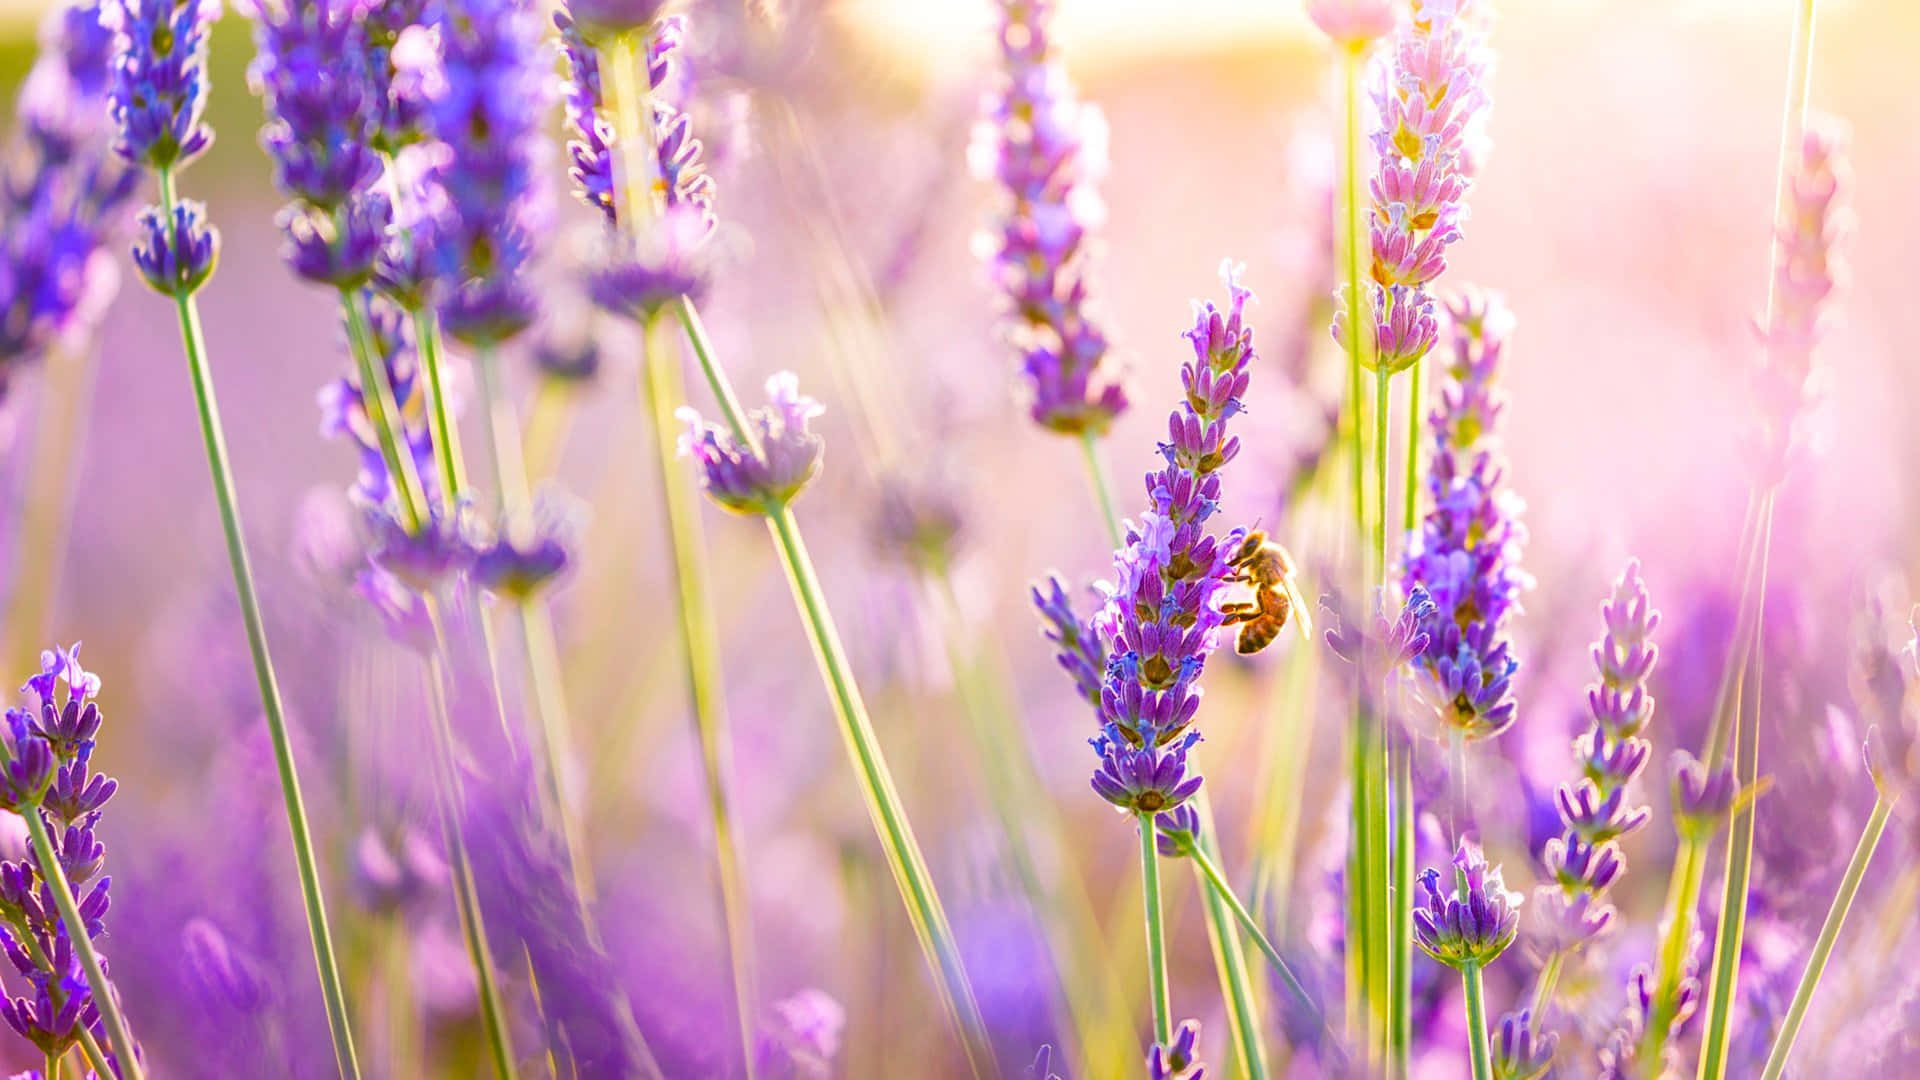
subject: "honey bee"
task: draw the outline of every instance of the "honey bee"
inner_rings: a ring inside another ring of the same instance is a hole
[[[1287,624],[1294,607],[1293,579],[1295,566],[1289,553],[1258,529],[1249,533],[1230,561],[1236,572],[1228,580],[1249,583],[1254,589],[1253,601],[1222,603],[1221,608],[1226,625],[1240,625],[1235,650],[1244,656],[1257,653],[1272,643]],[[1304,610],[1301,619],[1304,632],[1310,633]]]

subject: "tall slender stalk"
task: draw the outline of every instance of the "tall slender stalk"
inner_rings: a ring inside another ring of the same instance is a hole
[[[221,518],[228,556],[262,705],[272,744],[318,976],[324,997],[337,1069],[348,1080],[358,1080],[360,1073],[353,1046],[346,1007],[298,775],[286,729],[282,701],[272,663],[244,539],[230,463],[209,368],[197,304],[191,294],[176,297],[177,315],[195,396],[203,442]],[[176,204],[172,169],[159,171],[160,201],[166,209]]]
[[[1107,528],[1111,545],[1116,551],[1123,546],[1122,527],[1113,502],[1110,484],[1106,477],[1095,435],[1090,431],[1082,431],[1080,440],[1091,484],[1099,504],[1103,521]]]
[[[411,450],[402,444],[400,413],[394,391],[365,312],[353,292],[341,288],[339,300],[346,324],[350,351],[355,362],[361,386],[361,401],[375,434],[391,482],[395,487],[402,523],[410,534],[419,532],[431,510]]]
[[[496,966],[491,954],[462,821],[464,798],[454,754],[454,740],[448,708],[448,647],[443,629],[435,618],[438,650],[429,658],[428,683],[431,736],[429,740],[436,792],[448,854],[453,888],[463,937],[476,977],[484,1027],[495,1076],[500,1080],[515,1080],[517,1068],[495,975]]]
[[[1225,897],[1209,881],[1198,860],[1205,859],[1217,867],[1218,847],[1213,816],[1203,793],[1195,793],[1194,804],[1203,824],[1195,854],[1195,872],[1202,899],[1206,926],[1234,1046],[1243,1072],[1251,1080],[1264,1080],[1271,1073],[1263,1035],[1265,1023],[1257,1002],[1256,986],[1250,976],[1244,950],[1234,926],[1233,913]]]
[[[440,473],[450,502],[461,494],[467,485],[457,435],[451,417],[441,358],[441,330],[437,313],[429,307],[423,305],[406,309],[414,329],[418,357],[426,378],[426,398],[433,425],[433,442]],[[400,183],[393,154],[383,154],[387,192],[397,216],[404,211],[408,194]],[[401,243],[411,246],[413,240],[411,233],[402,229],[397,231]]]
[[[1276,974],[1294,997],[1323,1028],[1326,1024],[1323,1013],[1269,939],[1259,922],[1238,896],[1210,852],[1203,848],[1196,848],[1190,855],[1210,893],[1218,898],[1239,923],[1249,938],[1266,958]]]
[[[122,1080],[143,1080],[145,1073],[136,1052],[136,1046],[116,992],[105,976],[104,968],[86,929],[74,894],[37,806],[20,815],[26,823],[35,857],[43,879],[50,888],[72,944],[85,972],[93,1001],[108,1035]]]
[[[1472,1075],[1475,1080],[1494,1080],[1481,969],[1479,965],[1470,963],[1461,968],[1464,990]]]
[[[35,412],[34,439],[25,477],[18,531],[14,537],[15,563],[11,577],[12,589],[0,626],[0,660],[8,664],[7,670],[31,670],[37,658],[39,643],[48,639],[48,612],[58,590],[70,519],[78,453],[84,444],[87,416],[98,359],[97,349],[89,346],[74,350],[57,350],[43,359],[39,402]]]
[[[1154,1038],[1157,1043],[1171,1043],[1172,1029],[1169,998],[1170,992],[1164,941],[1164,922],[1155,832],[1155,813],[1141,812],[1136,815],[1139,834],[1149,981],[1152,1006]]]
[[[1762,1080],[1777,1080],[1781,1076],[1813,997],[1862,880],[1898,797],[1882,790],[1878,796],[1825,919],[1780,1029],[1776,1035],[1763,1071]]]
[[[857,770],[861,791],[923,951],[936,975],[944,1006],[960,1034],[973,1072],[978,1078],[994,1074],[991,1042],[964,968],[963,959],[879,745],[807,551],[789,506],[778,506],[767,515],[767,521],[832,701],[849,756]]]
[[[1404,487],[1403,531],[1411,533],[1418,521],[1419,494],[1422,488],[1420,470],[1421,458],[1420,449],[1423,417],[1422,376],[1425,365],[1424,358],[1414,362],[1408,370],[1408,385]]]
[[[1560,976],[1566,955],[1565,951],[1557,949],[1548,955],[1538,974],[1529,1012],[1531,1029],[1538,1032]]]
[[[1412,913],[1415,872],[1412,773],[1413,742],[1403,735],[1390,750],[1392,834],[1391,874],[1392,878],[1390,932],[1395,945],[1390,974],[1391,1019],[1389,1064],[1392,1076],[1405,1077],[1409,1068],[1412,1038],[1411,973],[1413,954]]]
[[[657,315],[643,326],[642,403],[654,437],[653,463],[660,482],[675,569],[676,607],[695,732],[699,744],[713,835],[717,885],[732,982],[737,1033],[750,1079],[754,1071],[753,1019],[757,1000],[751,914],[743,865],[736,845],[730,793],[729,742],[719,651],[697,498],[688,471],[678,463],[673,412],[684,399],[680,362],[667,338],[669,330]]]

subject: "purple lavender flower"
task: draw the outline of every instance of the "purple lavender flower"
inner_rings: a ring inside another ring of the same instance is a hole
[[[387,506],[368,507],[367,522],[372,535],[369,554],[374,565],[405,585],[421,593],[431,593],[452,576],[468,570],[475,557],[470,508],[463,502],[450,508],[439,502],[434,503],[415,529],[408,529]]]
[[[169,215],[157,207],[146,207],[139,216],[137,237],[132,252],[134,264],[150,287],[160,294],[175,298],[190,296],[209,280],[216,267],[220,243],[219,230],[210,224],[205,205],[197,200],[182,200],[174,205]]]
[[[598,42],[629,32],[646,29],[655,23],[667,0],[568,0],[567,7],[569,13],[587,39]]]
[[[218,13],[218,0],[118,0],[120,38],[109,96],[111,112],[120,133],[115,148],[126,160],[157,170],[178,169],[209,147],[214,135],[202,119],[209,87],[206,68],[209,26]]]
[[[259,139],[274,164],[275,184],[285,193],[322,212],[331,212],[377,179],[382,164],[370,141],[374,121],[384,103],[376,98],[365,37],[366,27],[353,0],[260,0],[254,13],[257,55],[249,69],[250,83],[265,103],[269,119]]]
[[[1606,633],[1591,649],[1600,679],[1587,690],[1592,724],[1572,744],[1581,775],[1556,791],[1564,834],[1548,841],[1541,855],[1552,881],[1539,887],[1532,910],[1546,953],[1576,950],[1606,929],[1616,914],[1604,896],[1626,865],[1616,839],[1642,826],[1650,817],[1650,809],[1626,804],[1626,788],[1641,773],[1651,753],[1651,744],[1639,736],[1653,717],[1654,701],[1645,689],[1659,652],[1649,639],[1659,622],[1634,560],[1623,571],[1602,611]]]
[[[987,104],[987,118],[977,127],[970,153],[976,174],[994,178],[1006,193],[1006,204],[996,223],[975,243],[988,261],[990,279],[1005,305],[1004,331],[1019,357],[1032,391],[1031,417],[1044,428],[1068,434],[1103,433],[1128,402],[1120,386],[1103,366],[1109,343],[1089,311],[1089,233],[1105,214],[1094,185],[1105,168],[1105,123],[1097,108],[1077,102],[1061,62],[1051,52],[1048,28],[1053,0],[1001,0],[1000,45],[1006,70],[1005,84]]]
[[[1091,741],[1102,762],[1092,781],[1097,793],[1117,805],[1145,812],[1173,809],[1199,789],[1200,776],[1186,774],[1186,755],[1199,736],[1188,729],[1202,700],[1198,680],[1218,641],[1223,619],[1217,603],[1233,571],[1230,560],[1245,536],[1239,528],[1219,537],[1206,530],[1219,505],[1222,468],[1236,457],[1241,444],[1226,428],[1241,408],[1254,355],[1251,329],[1242,319],[1249,292],[1240,286],[1230,264],[1222,270],[1231,300],[1225,314],[1210,303],[1197,305],[1195,325],[1185,334],[1195,353],[1180,371],[1186,394],[1169,416],[1169,440],[1158,446],[1166,464],[1144,478],[1151,508],[1126,527],[1125,547],[1115,553],[1116,581],[1094,623],[1107,648],[1099,705],[1102,732]],[[1036,595],[1064,645],[1071,615],[1057,587],[1051,597]]]
[[[1172,1040],[1167,1043],[1156,1043],[1149,1052],[1147,1060],[1147,1074],[1150,1080],[1204,1080],[1206,1069],[1197,1060],[1196,1048],[1199,1026],[1196,1020],[1189,1019],[1181,1022],[1174,1032]]]
[[[570,138],[566,145],[575,194],[586,205],[601,212],[610,226],[618,220],[613,174],[612,149],[616,134],[611,121],[604,114],[606,101],[596,48],[588,42],[570,13],[571,5],[553,15],[570,75],[564,84],[563,99]]]
[[[1395,618],[1389,619],[1384,608],[1385,597],[1377,592],[1371,626],[1341,614],[1341,601],[1332,595],[1323,599],[1327,627],[1323,638],[1337,657],[1350,664],[1357,664],[1369,687],[1379,687],[1400,668],[1423,654],[1429,642],[1429,633],[1424,627],[1432,622],[1436,607],[1423,587],[1414,586]]]
[[[89,771],[101,716],[95,700],[101,681],[80,667],[77,645],[41,653],[41,671],[21,688],[38,698],[38,710],[8,709],[6,716],[10,737],[8,764],[0,783],[9,811],[38,815],[51,838],[62,871],[76,894],[83,930],[91,940],[103,934],[110,878],[101,875],[105,852],[95,832],[104,808],[118,787],[112,779]],[[63,1055],[77,1043],[84,1027],[106,1042],[92,991],[70,936],[73,930],[59,914],[53,890],[35,853],[21,860],[0,863],[0,946],[34,995],[0,1001],[0,1018],[47,1055]]]
[[[824,445],[821,438],[809,430],[809,422],[825,410],[816,400],[800,395],[795,375],[780,371],[765,383],[770,405],[752,410],[747,416],[759,448],[742,445],[732,433],[705,423],[694,409],[682,406],[675,414],[688,427],[678,443],[681,455],[693,457],[699,469],[703,488],[721,506],[742,514],[768,514],[792,501],[817,474]]]
[[[1838,248],[1851,224],[1846,195],[1851,182],[1844,126],[1829,117],[1810,113],[1792,168],[1787,218],[1778,225],[1771,319],[1757,328],[1766,350],[1766,361],[1754,374],[1755,392],[1760,405],[1764,459],[1769,476],[1777,477],[1800,434],[1795,430],[1810,407],[1817,389],[1813,353],[1826,329],[1833,298],[1845,278],[1845,266]]]
[[[471,569],[473,580],[482,587],[523,601],[556,581],[572,560],[570,549],[575,546],[576,527],[568,511],[551,499],[542,499],[530,510],[508,515],[494,537],[475,552]]]
[[[94,322],[116,283],[103,250],[136,186],[137,175],[110,154],[105,131],[107,79],[114,34],[103,22],[100,3],[88,0],[51,11],[41,31],[41,52],[19,93],[17,137],[9,152],[7,177],[0,190],[0,352],[0,401],[11,369],[36,358],[56,338]]]
[[[330,212],[296,202],[285,207],[274,219],[285,235],[282,257],[300,278],[352,292],[372,281],[378,260],[385,253],[392,216],[391,204],[383,193],[364,189],[350,195],[348,201]]]
[[[1673,810],[1677,826],[1684,835],[1710,837],[1724,822],[1738,791],[1731,760],[1711,768],[1681,749],[1674,753],[1671,764],[1673,788]]]
[[[425,137],[423,128],[429,103],[417,56],[429,48],[427,39],[430,7],[437,0],[383,0],[365,5],[360,15],[360,48],[364,49],[364,68],[371,97],[368,143],[382,154],[393,154]]]
[[[1532,1027],[1532,1016],[1529,1010],[1522,1010],[1504,1015],[1493,1031],[1492,1048],[1494,1076],[1502,1080],[1539,1080],[1551,1066],[1559,1036],[1553,1032],[1536,1036]]]
[[[1031,597],[1044,622],[1043,635],[1055,645],[1056,662],[1072,679],[1078,694],[1098,711],[1106,665],[1106,651],[1098,629],[1090,619],[1082,619],[1075,613],[1062,579],[1051,575],[1045,586],[1036,585],[1031,588]]]
[[[1425,626],[1430,638],[1417,666],[1425,675],[1415,684],[1444,727],[1472,740],[1496,737],[1514,721],[1512,678],[1517,668],[1506,626],[1530,580],[1517,564],[1526,533],[1518,518],[1522,503],[1504,484],[1505,467],[1496,426],[1504,402],[1495,385],[1511,318],[1497,297],[1468,293],[1449,307],[1454,351],[1431,422],[1435,449],[1427,474],[1431,508],[1409,545],[1401,573],[1406,588],[1425,587],[1438,608]]]
[[[834,998],[823,991],[809,988],[775,1003],[772,1008],[773,1021],[758,1038],[757,1074],[772,1080],[824,1080],[833,1075],[846,1018],[844,1010]]]
[[[1198,811],[1192,803],[1184,803],[1170,811],[1159,815],[1155,820],[1157,830],[1156,846],[1162,856],[1169,858],[1181,858],[1189,856],[1198,848],[1202,832],[1202,824]]]
[[[604,236],[586,271],[587,292],[598,308],[636,322],[644,322],[685,296],[698,300],[706,294],[713,272],[711,247],[706,242],[713,225],[697,208],[683,205],[667,208],[662,217],[632,237],[616,233]]]
[[[450,0],[435,20],[443,51],[443,76],[427,116],[427,130],[447,148],[432,177],[445,194],[448,212],[436,225],[432,238],[439,285],[438,307],[443,325],[454,338],[474,344],[498,344],[532,325],[538,310],[538,296],[526,273],[545,224],[546,203],[541,128],[550,77],[541,52],[538,20],[527,0]]]
[[[1434,301],[1428,287],[1446,268],[1445,249],[1460,238],[1472,168],[1471,146],[1489,99],[1485,85],[1491,62],[1485,42],[1482,6],[1477,0],[1425,0],[1396,31],[1390,63],[1381,71],[1371,92],[1379,122],[1372,139],[1380,162],[1370,185],[1371,283],[1366,287],[1375,348],[1362,360],[1393,373],[1416,363],[1435,343]],[[1333,331],[1343,343],[1352,318],[1343,298]]]
[[[1647,965],[1636,965],[1628,978],[1627,1003],[1615,1024],[1599,1041],[1599,1080],[1630,1080],[1641,1075],[1668,1076],[1676,1070],[1680,1055],[1677,1044],[1700,1006],[1702,990],[1699,975],[1701,949],[1705,939],[1702,932],[1696,928],[1685,947],[1679,981],[1674,998],[1674,1007],[1661,1055],[1663,1060],[1644,1070],[1637,1063],[1640,1043],[1652,1018],[1655,990],[1652,973]]]
[[[1413,912],[1414,938],[1421,949],[1436,960],[1456,969],[1486,965],[1503,953],[1517,935],[1521,895],[1506,890],[1499,868],[1489,865],[1478,846],[1463,838],[1453,859],[1453,871],[1444,875],[1447,891],[1442,891],[1443,872],[1432,868],[1424,870],[1419,881],[1422,893]]]

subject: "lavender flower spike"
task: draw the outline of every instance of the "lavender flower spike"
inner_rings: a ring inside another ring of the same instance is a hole
[[[1381,72],[1371,92],[1379,122],[1372,138],[1380,165],[1370,184],[1371,282],[1365,287],[1376,348],[1361,355],[1374,367],[1396,373],[1419,361],[1435,343],[1437,324],[1429,286],[1446,269],[1445,249],[1460,238],[1481,120],[1489,100],[1486,83],[1492,61],[1485,40],[1484,0],[1415,0],[1412,16],[1396,31],[1391,64]],[[1343,309],[1333,326],[1336,339],[1344,343],[1354,314]]]
[[[1650,638],[1661,617],[1653,610],[1636,562],[1629,562],[1601,610],[1606,632],[1591,650],[1600,679],[1587,690],[1591,724],[1573,743],[1573,755],[1580,773],[1559,789],[1556,798],[1564,827],[1561,835],[1548,841],[1541,856],[1551,880],[1536,889],[1529,924],[1543,953],[1575,951],[1606,930],[1616,915],[1605,894],[1626,866],[1617,839],[1649,821],[1650,809],[1625,802],[1626,789],[1646,766],[1652,745],[1640,736],[1652,718],[1655,703],[1645,687],[1659,655]]]
[[[95,698],[102,682],[80,666],[77,644],[41,653],[41,670],[21,688],[38,699],[37,710],[8,709],[7,762],[0,783],[5,808],[28,819],[35,844],[22,861],[0,862],[0,947],[32,990],[32,996],[0,1000],[0,1019],[47,1056],[60,1057],[86,1038],[95,1049],[111,1040],[115,1063],[128,1076],[139,1076],[138,1055],[109,986],[103,986],[105,966],[90,943],[104,933],[110,878],[103,875],[105,851],[95,832],[105,807],[117,792],[117,780],[89,771],[102,716]],[[48,856],[58,863],[58,872],[49,874]]]
[[[510,339],[531,325],[538,311],[537,292],[527,274],[537,239],[546,229],[546,204],[541,127],[551,77],[540,47],[539,21],[527,0],[464,0],[445,4],[436,23],[442,45],[444,82],[429,109],[426,128],[446,149],[432,177],[446,196],[447,212],[432,229],[440,318],[449,335],[471,344],[490,345]]]
[[[1223,618],[1217,604],[1232,571],[1230,559],[1244,537],[1238,528],[1218,537],[1206,529],[1221,499],[1220,470],[1238,454],[1239,440],[1227,432],[1228,421],[1240,411],[1254,355],[1251,330],[1242,319],[1250,293],[1239,285],[1231,264],[1222,269],[1231,299],[1225,313],[1208,303],[1197,307],[1195,324],[1186,334],[1195,354],[1180,373],[1187,394],[1169,415],[1169,440],[1158,447],[1166,464],[1145,477],[1151,508],[1126,528],[1126,546],[1115,554],[1117,580],[1095,622],[1108,651],[1099,705],[1103,733],[1092,742],[1102,761],[1092,783],[1104,799],[1138,810],[1170,810],[1198,790],[1200,777],[1186,775],[1186,754],[1198,737],[1188,730],[1200,703],[1199,677],[1217,645]]]
[[[1514,721],[1512,679],[1517,667],[1506,625],[1531,580],[1518,566],[1526,532],[1518,517],[1523,504],[1504,483],[1505,466],[1496,427],[1505,402],[1495,385],[1512,319],[1498,297],[1468,292],[1449,307],[1453,352],[1431,420],[1435,448],[1427,477],[1431,508],[1409,545],[1401,573],[1405,588],[1424,587],[1438,608],[1425,625],[1430,640],[1416,664],[1423,674],[1415,686],[1434,711],[1442,728],[1457,731],[1469,741],[1497,736]]]
[[[1499,868],[1489,865],[1478,846],[1463,838],[1453,859],[1453,871],[1447,874],[1429,867],[1420,878],[1422,894],[1413,913],[1415,939],[1420,948],[1436,960],[1453,968],[1482,967],[1498,957],[1516,938],[1522,896],[1506,890]]]
[[[809,422],[824,411],[820,403],[799,393],[796,376],[782,371],[769,378],[766,388],[771,404],[748,413],[758,447],[743,444],[734,434],[706,423],[694,409],[682,406],[675,414],[689,428],[679,441],[680,454],[695,459],[705,491],[720,505],[741,514],[769,514],[792,501],[817,473],[824,445],[820,437],[809,430]]]
[[[1851,181],[1846,152],[1846,135],[1842,123],[1817,113],[1809,115],[1790,177],[1790,204],[1787,218],[1779,224],[1769,320],[1756,328],[1766,348],[1766,363],[1754,373],[1754,385],[1761,409],[1763,460],[1770,476],[1777,477],[1800,434],[1796,430],[1818,391],[1813,353],[1828,325],[1833,297],[1845,279],[1845,266],[1838,248],[1852,222],[1846,198]]]
[[[1558,1034],[1552,1033],[1536,1036],[1533,1030],[1531,1011],[1523,1010],[1503,1016],[1493,1035],[1493,1073],[1498,1080],[1539,1080],[1549,1070],[1558,1042]]]
[[[120,31],[116,64],[109,94],[110,110],[120,133],[115,148],[126,160],[161,172],[184,166],[210,146],[214,135],[202,119],[209,88],[206,70],[208,31],[219,10],[218,0],[118,0]]]
[[[1109,343],[1089,311],[1089,233],[1105,215],[1094,184],[1106,168],[1105,123],[1097,109],[1077,101],[1062,65],[1051,50],[1048,29],[1053,0],[1002,0],[999,40],[1006,71],[1004,86],[987,102],[985,119],[977,126],[969,155],[976,174],[995,179],[1006,195],[999,217],[976,241],[1004,307],[1004,332],[1019,357],[1032,394],[1030,415],[1043,428],[1071,435],[1102,434],[1128,402],[1104,364]]]

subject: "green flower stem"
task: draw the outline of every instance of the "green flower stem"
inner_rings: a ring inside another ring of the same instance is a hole
[[[1493,1080],[1493,1074],[1481,969],[1479,965],[1469,963],[1460,968],[1463,981],[1472,1073],[1474,1080]]]
[[[60,1057],[51,1052],[45,1053],[42,1075],[46,1080],[63,1080],[62,1062]]]
[[[709,815],[713,828],[716,877],[734,995],[736,1028],[750,1080],[754,1069],[754,1020],[757,998],[751,912],[743,864],[736,845],[730,792],[729,739],[718,634],[714,619],[698,498],[690,473],[677,459],[675,410],[685,399],[680,362],[668,337],[670,330],[657,315],[644,326],[641,382],[642,404],[654,437],[653,464],[661,486],[670,545],[675,563],[676,606],[694,727],[701,752]]]
[[[963,633],[966,623],[952,577],[945,566],[923,567],[932,618],[941,629],[956,690],[981,765],[988,799],[999,825],[1009,863],[1039,921],[1059,970],[1059,991],[1089,1075],[1117,1075],[1137,1066],[1132,1024],[1115,986],[1109,947],[1098,938],[1098,921],[1080,875],[1071,865],[1060,865],[1050,877],[1042,871],[1034,850],[1037,841],[1044,847],[1062,848],[1058,818],[1048,800],[1033,798],[1038,782],[1002,678],[992,663],[971,654]]]
[[[122,1010],[117,993],[107,979],[101,961],[86,930],[73,892],[36,804],[19,816],[25,821],[42,878],[51,889],[60,915],[86,975],[91,994],[119,1065],[122,1080],[143,1080],[145,1073],[135,1052],[136,1045]]]
[[[1811,1002],[1865,873],[1878,845],[1898,796],[1881,791],[1855,849],[1808,960],[1783,1023],[1775,1038],[1763,1071],[1762,1080],[1777,1080],[1781,1076]]]
[[[1405,461],[1403,530],[1411,532],[1417,524],[1420,492],[1421,441],[1423,416],[1422,375],[1425,364],[1423,359],[1417,361],[1409,368],[1408,391],[1408,410],[1406,430],[1406,456]]]
[[[454,737],[449,716],[447,683],[450,676],[444,656],[449,655],[444,632],[436,615],[434,619],[438,647],[429,660],[428,683],[431,729],[430,752],[456,904],[466,947],[476,977],[485,1032],[495,1074],[498,1080],[514,1080],[518,1074],[497,981],[461,818],[464,799],[454,756]]]
[[[1382,367],[1375,372],[1374,414],[1375,514],[1373,522],[1373,585],[1384,585],[1387,577],[1387,555],[1388,459],[1390,455],[1389,419],[1390,415],[1390,373]]]
[[[1217,869],[1219,853],[1215,835],[1217,831],[1205,791],[1192,797],[1202,825],[1198,848],[1194,848],[1196,880],[1201,894],[1210,947],[1227,1012],[1227,1018],[1241,1073],[1251,1080],[1267,1080],[1271,1068],[1263,1037],[1265,1022],[1258,1004],[1256,983],[1250,974],[1244,949],[1235,930],[1232,910],[1216,888],[1212,888],[1198,860],[1204,858]],[[1252,916],[1240,906],[1241,913],[1250,921]],[[1233,904],[1239,906],[1238,897],[1233,897]]]
[[[1342,54],[1344,129],[1342,172],[1342,230],[1343,294],[1348,320],[1345,348],[1347,353],[1349,390],[1347,411],[1354,513],[1360,530],[1356,535],[1356,543],[1365,535],[1365,525],[1363,390],[1362,370],[1371,330],[1361,314],[1365,309],[1361,270],[1361,195],[1360,170],[1364,159],[1360,107],[1363,48],[1351,47]]]
[[[1703,1031],[1698,1076],[1703,1080],[1719,1080],[1724,1076],[1732,1010],[1740,965],[1751,880],[1752,850],[1757,809],[1751,799],[1735,798],[1730,814],[1728,848],[1723,872],[1722,915],[1717,930],[1713,970],[1707,997],[1707,1023]],[[1761,707],[1764,611],[1773,504],[1771,490],[1763,496],[1760,512],[1754,624],[1746,680],[1748,685],[1736,710],[1734,728],[1736,782],[1741,793],[1757,791]]]
[[[347,328],[348,341],[360,380],[362,401],[389,473],[397,489],[402,523],[410,533],[418,533],[429,516],[428,501],[411,452],[402,442],[399,432],[400,411],[384,363],[380,358],[371,327],[358,299],[349,290],[341,289],[338,295]]]
[[[1138,812],[1136,816],[1139,835],[1150,994],[1152,1004],[1154,1040],[1162,1045],[1171,1042],[1172,1032],[1169,997],[1170,991],[1164,943],[1164,918],[1155,831],[1155,813]]]
[[[1372,861],[1370,851],[1371,831],[1368,820],[1371,742],[1371,720],[1362,704],[1357,684],[1353,694],[1355,703],[1349,737],[1350,750],[1349,849],[1346,864],[1347,931],[1346,950],[1346,1019],[1348,1040],[1364,1049],[1366,1061],[1373,1060],[1374,1041],[1370,1031],[1374,1005],[1368,986],[1373,940],[1370,935],[1372,900],[1366,875]]]
[[[1562,951],[1556,950],[1547,957],[1538,975],[1530,1009],[1530,1028],[1537,1033],[1540,1029],[1544,1016],[1558,982],[1566,954]]]
[[[572,385],[558,378],[546,377],[541,380],[527,417],[522,436],[527,474],[530,479],[550,478],[557,469],[578,395]]]
[[[425,305],[406,309],[414,328],[417,351],[421,366],[426,375],[427,404],[432,417],[434,446],[436,458],[449,501],[457,499],[467,485],[457,435],[453,424],[444,382],[440,351],[442,336],[437,313]],[[408,195],[400,183],[393,153],[383,153],[387,194],[397,215],[404,208]],[[413,241],[410,233],[399,229],[398,235],[402,242],[410,247]]]
[[[1112,499],[1111,488],[1102,463],[1095,434],[1088,430],[1083,430],[1079,439],[1092,486],[1101,510],[1102,520],[1106,524],[1111,545],[1117,551],[1122,547],[1124,541],[1121,524]]]
[[[1328,1028],[1319,1004],[1308,993],[1267,936],[1259,922],[1241,900],[1219,867],[1213,855],[1205,847],[1196,847],[1189,854],[1210,894],[1218,898],[1241,926],[1248,937],[1266,958],[1287,989],[1323,1029]]]
[[[71,513],[76,460],[85,440],[87,416],[98,359],[96,348],[87,347],[70,351],[55,349],[41,364],[44,375],[34,416],[34,442],[26,469],[18,532],[14,538],[16,559],[11,580],[13,588],[0,629],[0,660],[9,672],[33,669],[48,632],[48,607],[57,596]]]
[[[1702,884],[1707,854],[1707,838],[1683,834],[1677,854],[1656,961],[1654,988],[1648,1022],[1636,1054],[1637,1060],[1648,1062],[1658,1061],[1663,1051],[1666,1037],[1676,1012],[1678,988],[1694,928],[1695,913]]]
[[[858,776],[861,792],[928,964],[933,969],[946,1010],[959,1033],[975,1077],[993,1076],[995,1068],[989,1035],[968,981],[962,956],[888,768],[796,522],[789,506],[770,507],[766,519],[832,701],[847,751]]]
[[[1389,1060],[1391,1075],[1405,1078],[1409,1069],[1412,1035],[1411,974],[1413,954],[1412,913],[1415,876],[1412,777],[1413,741],[1401,737],[1396,753],[1390,745],[1392,850],[1391,855],[1391,936],[1394,944],[1390,974],[1391,1023]]]
[[[263,711],[270,734],[317,971],[326,1006],[337,1070],[345,1080],[359,1080],[358,1066],[301,789],[285,723],[283,707],[246,549],[231,467],[211,376],[197,305],[190,294],[176,297],[177,315],[195,397],[203,441],[222,522],[224,537]],[[170,209],[176,202],[172,170],[158,172],[162,206]]]

